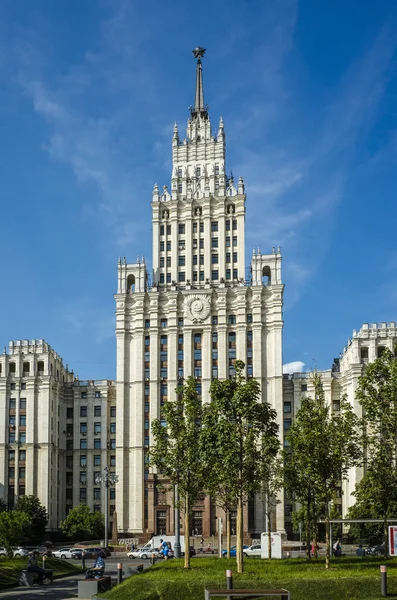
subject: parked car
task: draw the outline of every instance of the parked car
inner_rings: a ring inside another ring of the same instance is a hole
[[[4,547],[0,547],[0,556],[7,556],[7,552],[5,548]]]
[[[59,549],[52,552],[52,556],[56,558],[67,559],[72,559],[73,557],[73,553],[72,551],[73,549],[69,547],[64,547]]]
[[[23,547],[15,547],[17,548],[13,548],[13,553],[14,557],[24,557],[29,556],[29,552],[27,548]]]
[[[162,559],[163,557],[162,553],[161,553],[157,550],[148,550],[136,549],[138,550],[131,551],[127,553],[127,557],[131,559],[133,559],[138,558],[143,560],[152,558],[153,554],[156,559]],[[168,554],[168,558],[173,558],[174,556],[174,551],[170,550]]]
[[[379,545],[377,545],[371,546],[366,549],[366,554],[374,556],[378,556],[386,554],[385,553],[385,544],[383,543]]]
[[[261,546],[260,544],[256,544],[248,547],[243,550],[243,554],[245,557],[254,556],[261,556]]]
[[[230,557],[236,557],[236,546],[233,546],[230,550]],[[225,557],[227,554],[227,550],[223,550],[222,552],[222,556]],[[245,545],[243,547],[243,554],[245,551],[248,547],[249,546]]]
[[[83,555],[84,549],[80,548],[71,548],[71,550],[72,558],[75,559],[81,560]]]

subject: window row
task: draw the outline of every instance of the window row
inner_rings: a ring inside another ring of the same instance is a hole
[[[88,406],[84,405],[85,406],[80,406],[80,418],[88,417]],[[74,419],[74,407],[68,407],[66,410],[66,419]],[[102,408],[99,404],[94,407],[94,417],[102,417]],[[116,417],[116,406],[111,406],[109,411],[111,419]]]
[[[226,231],[230,231],[232,226],[233,231],[237,231],[237,220],[235,219],[232,220],[228,219],[225,222]],[[193,234],[198,232],[203,233],[204,231],[204,223],[202,222],[198,223],[193,221]],[[166,233],[167,235],[171,235],[171,225],[169,224],[166,226],[162,224],[160,227],[160,235],[162,236]],[[218,232],[219,228],[219,224],[218,221],[211,221],[211,232]],[[184,223],[178,223],[178,235],[184,235],[186,231]],[[182,188],[178,189],[179,194],[182,192]]]

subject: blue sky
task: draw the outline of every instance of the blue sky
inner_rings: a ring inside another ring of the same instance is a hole
[[[247,261],[254,245],[268,252],[272,245],[282,245],[285,292],[284,362],[302,361],[306,368],[329,368],[353,330],[364,322],[397,320],[396,190],[397,186],[397,4],[392,0],[216,0],[193,3],[184,1],[58,0],[3,0],[0,4],[0,233],[3,247],[0,325],[2,345],[12,339],[45,338],[81,378],[114,378],[115,372],[114,307],[117,259],[121,254],[133,263],[139,253],[151,261],[151,192],[154,183],[169,183],[172,127],[175,119],[183,131],[194,92],[195,64],[190,50],[198,44],[208,49],[203,64],[205,97],[214,126],[222,114],[225,121],[228,169],[245,178],[247,196]]]

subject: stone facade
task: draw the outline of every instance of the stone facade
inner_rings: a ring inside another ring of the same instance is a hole
[[[93,510],[104,512],[104,489],[94,484],[95,474],[108,465],[115,470],[116,402],[114,382],[105,380],[95,381],[81,381],[63,365],[62,359],[45,341],[41,340],[19,340],[10,342],[8,351],[0,356],[0,496],[11,508],[18,497],[25,494],[37,496],[47,509],[49,516],[48,530],[56,530],[70,508],[84,502]],[[115,509],[115,489],[109,488],[110,517]]]
[[[234,363],[237,358],[246,362],[246,377],[255,377],[261,385],[263,401],[268,401],[282,416],[282,313],[283,293],[280,250],[273,249],[269,254],[262,254],[259,249],[253,253],[248,278],[245,277],[245,191],[242,177],[235,186],[233,177],[227,175],[225,129],[221,118],[215,136],[203,98],[201,63],[199,58],[197,67],[196,102],[189,117],[185,139],[181,140],[175,124],[172,142],[171,190],[154,186],[152,198],[153,264],[151,280],[143,258],[133,264],[119,260],[116,302],[117,371],[117,458],[119,480],[117,491],[118,524],[124,531],[156,533],[173,531],[172,496],[159,490],[157,482],[162,479],[148,468],[147,458],[151,443],[150,422],[161,417],[161,405],[173,396],[180,380],[193,375],[204,402],[209,401],[209,389],[212,378],[225,379],[234,374]],[[193,511],[193,528],[206,535],[214,533],[217,512],[210,499],[204,497]],[[247,508],[246,524],[255,532],[263,531],[263,508],[255,506]],[[278,527],[283,528],[283,503],[278,508]]]

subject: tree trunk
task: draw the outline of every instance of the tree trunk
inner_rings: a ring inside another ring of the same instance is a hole
[[[189,546],[190,532],[190,513],[189,498],[186,494],[185,501],[185,507],[184,530],[185,548],[184,557],[184,569],[190,569],[190,550]]]
[[[243,503],[240,495],[238,499],[237,514],[237,527],[236,548],[236,552],[237,572],[242,574],[243,570]]]
[[[271,539],[271,512],[270,514],[269,506],[267,506],[267,512],[266,516],[267,522],[267,528],[268,548],[268,558],[270,559],[272,558]]]
[[[326,557],[325,568],[329,570],[330,564],[330,531],[329,510],[329,506],[327,503],[326,512],[325,526],[326,534]]]
[[[311,530],[310,525],[311,521],[310,508],[310,497],[309,497],[307,502],[306,511],[306,556],[307,560],[311,560]]]
[[[227,530],[226,547],[227,555],[226,553],[227,558],[230,558],[231,538],[231,517],[230,512],[228,509],[226,512],[226,526]]]
[[[385,514],[384,517],[384,521],[383,525],[384,529],[384,534],[385,554],[385,558],[389,558],[389,554],[388,549],[389,551],[388,533],[387,514]]]

